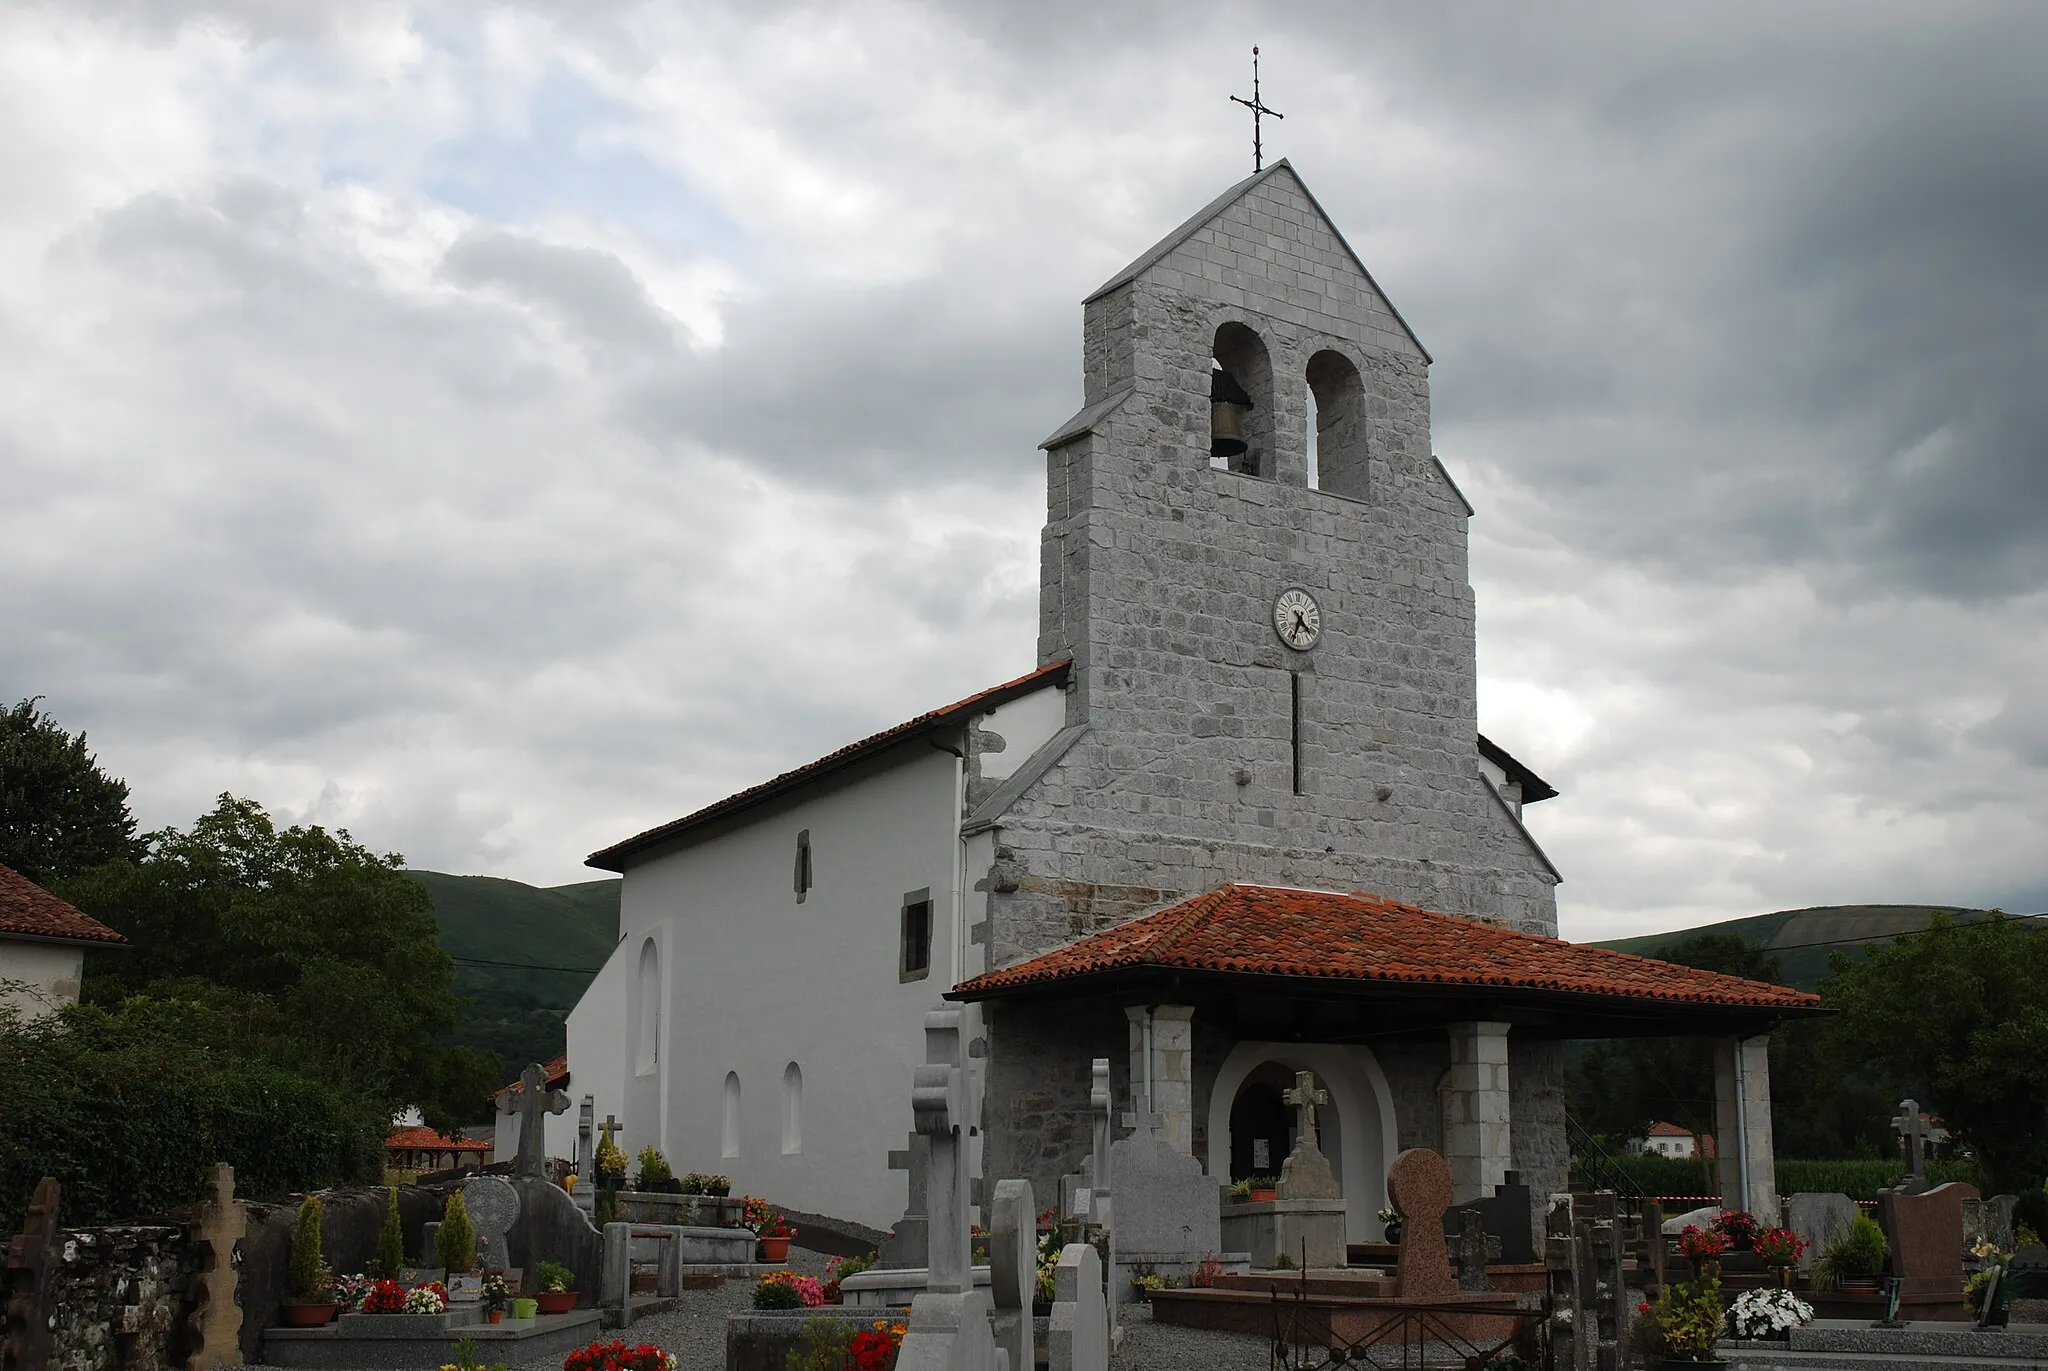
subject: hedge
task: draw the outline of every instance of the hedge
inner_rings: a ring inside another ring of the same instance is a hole
[[[1779,1159],[1774,1172],[1779,1195],[1813,1192],[1840,1192],[1856,1200],[1874,1202],[1879,1190],[1898,1185],[1907,1174],[1903,1161],[1878,1159],[1821,1160]],[[1575,1172],[1583,1178],[1602,1184],[1606,1176],[1617,1173],[1645,1197],[1693,1197],[1719,1194],[1711,1159],[1684,1159],[1649,1156],[1629,1156],[1586,1163],[1574,1158]],[[1930,1183],[1967,1182],[1985,1192],[1985,1179],[1975,1163],[1968,1161],[1937,1161],[1927,1164]]]
[[[264,1200],[340,1181],[376,1179],[385,1124],[373,1110],[318,1081],[266,1062],[223,1063],[205,1049],[111,1023],[66,1033],[56,1019],[25,1025],[0,1019],[0,1180],[0,1233],[16,1231],[38,1179],[52,1175],[61,1183],[60,1217],[68,1226],[113,1223],[159,1214],[199,1198],[210,1163],[223,1160],[236,1167],[237,1194]]]

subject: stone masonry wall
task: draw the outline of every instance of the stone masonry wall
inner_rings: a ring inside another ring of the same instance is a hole
[[[1569,1150],[1565,1124],[1565,1068],[1562,1042],[1554,1040],[1527,1040],[1513,1034],[1509,1035],[1511,1092],[1511,1140],[1513,1165],[1530,1188],[1532,1204],[1541,1208],[1549,1195],[1569,1188]]]
[[[1130,1108],[1128,1029],[1124,1014],[1114,1007],[1030,1006],[1006,1005],[991,1009],[986,1027],[991,1050],[983,1097],[984,1176],[1028,1179],[1041,1206],[1057,1202],[1059,1177],[1077,1171],[1092,1150],[1093,1128],[1090,1107],[1093,1059],[1109,1058],[1116,1116]]]
[[[183,1226],[134,1226],[61,1231],[58,1242],[59,1261],[50,1283],[53,1317],[50,1371],[149,1371],[178,1364],[186,1354],[183,1319],[192,1277],[198,1266],[198,1255]]]
[[[1427,362],[1286,169],[1270,175],[1139,277],[1089,303],[1084,348],[1091,404],[1130,384],[1132,395],[1085,436],[1049,452],[1048,521],[1043,542],[1041,658],[1075,657],[1074,715],[1092,729],[1004,818],[1001,840],[1014,868],[992,902],[991,964],[1004,965],[1227,880],[1362,890],[1554,935],[1554,874],[1484,780],[1476,756],[1474,612],[1466,565],[1466,509],[1431,460]],[[1210,355],[1217,327],[1234,320],[1261,335],[1274,373],[1272,481],[1212,469],[1208,460]],[[1305,487],[1306,361],[1325,349],[1350,359],[1363,378],[1369,501]],[[1307,587],[1323,606],[1323,641],[1306,654],[1282,646],[1269,624],[1273,596],[1291,584]],[[1295,793],[1291,676],[1300,677],[1302,793]]]

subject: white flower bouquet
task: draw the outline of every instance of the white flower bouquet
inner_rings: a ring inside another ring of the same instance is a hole
[[[1789,1290],[1770,1288],[1747,1291],[1736,1298],[1728,1312],[1735,1334],[1744,1338],[1787,1338],[1791,1329],[1809,1323],[1815,1317],[1812,1307]]]
[[[445,1289],[436,1282],[413,1287],[405,1296],[404,1311],[409,1314],[439,1314],[446,1312],[447,1300]]]

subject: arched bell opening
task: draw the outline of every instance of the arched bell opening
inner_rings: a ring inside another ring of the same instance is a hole
[[[1361,501],[1369,497],[1366,413],[1362,381],[1355,365],[1340,353],[1326,349],[1312,355],[1306,367],[1313,451],[1310,485]]]
[[[1210,444],[1211,466],[1250,475],[1271,477],[1274,473],[1272,372],[1268,351],[1258,334],[1243,324],[1232,322],[1223,324],[1215,333],[1210,380],[1211,429]]]

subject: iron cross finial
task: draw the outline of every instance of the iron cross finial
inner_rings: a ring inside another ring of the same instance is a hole
[[[1229,97],[1234,102],[1246,106],[1254,114],[1254,172],[1262,171],[1262,140],[1261,115],[1270,114],[1277,119],[1285,118],[1281,113],[1263,105],[1260,94],[1259,49],[1255,45],[1252,50],[1254,73],[1254,95],[1250,100],[1236,96]]]

